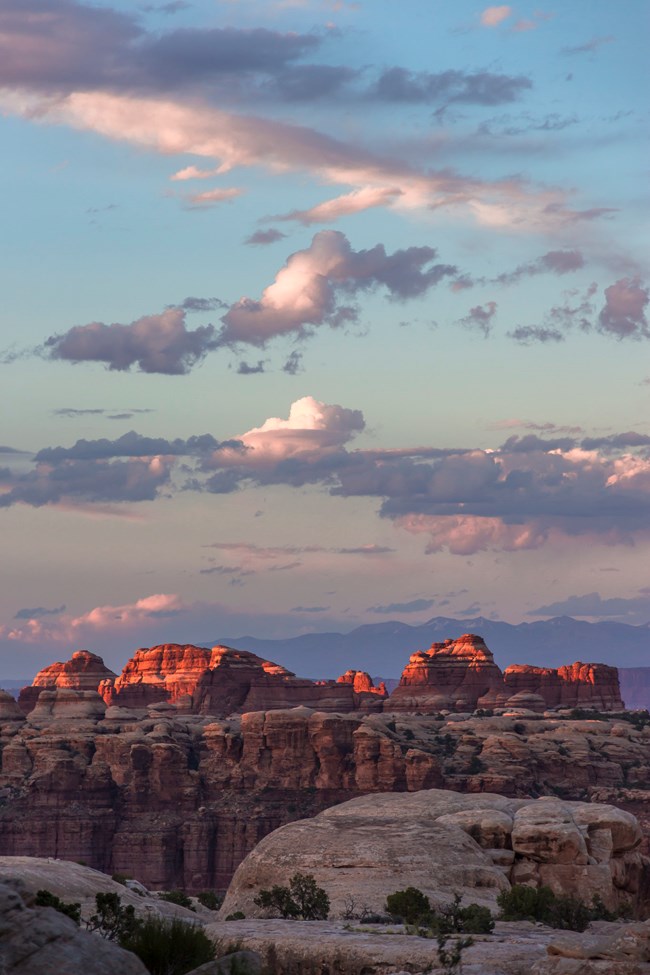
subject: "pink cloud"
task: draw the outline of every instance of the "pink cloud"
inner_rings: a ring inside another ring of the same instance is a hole
[[[512,7],[508,5],[490,6],[482,11],[480,19],[483,26],[489,27],[493,27],[497,26],[512,15]]]
[[[229,188],[216,188],[203,192],[190,195],[187,198],[188,205],[193,208],[203,208],[215,205],[219,203],[231,200],[243,194],[243,189],[232,187]]]
[[[317,223],[331,223],[343,217],[367,210],[374,207],[387,206],[395,202],[403,193],[399,188],[384,187],[362,187],[362,188],[326,201],[306,210],[296,210],[284,215],[273,218],[279,220],[295,220],[305,225]]]

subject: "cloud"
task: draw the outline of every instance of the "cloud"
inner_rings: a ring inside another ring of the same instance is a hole
[[[352,215],[376,207],[390,205],[402,195],[402,191],[396,187],[365,187],[324,202],[306,210],[295,210],[283,215],[278,215],[272,219],[287,221],[294,220],[307,226],[316,223],[331,223],[345,216]]]
[[[497,303],[493,301],[489,301],[482,306],[478,305],[470,309],[467,315],[456,323],[464,326],[464,327],[481,331],[487,339],[491,331],[494,317],[497,310]]]
[[[277,242],[286,238],[286,234],[275,228],[269,228],[265,230],[257,230],[244,240],[244,243],[250,246],[266,246]]]
[[[87,325],[75,326],[65,333],[51,336],[44,342],[43,353],[46,358],[71,362],[103,362],[110,370],[127,371],[135,364],[141,372],[174,375],[185,375],[218,345],[216,329],[211,325],[203,326],[191,331],[186,328],[184,310],[177,308],[170,308],[160,314],[147,315],[129,324],[93,322]]]
[[[241,195],[244,191],[240,188],[233,187],[225,188],[221,187],[189,195],[185,198],[189,208],[194,209],[202,209],[214,206],[220,203],[229,201]]]
[[[216,297],[208,298],[189,296],[184,299],[180,304],[169,307],[176,308],[180,308],[188,312],[205,312],[215,310],[228,309],[228,303]]]
[[[509,337],[523,344],[530,344],[534,342],[547,343],[564,341],[564,335],[557,329],[540,326],[520,326],[507,333]]]
[[[382,243],[369,250],[354,251],[343,233],[329,230],[316,233],[308,249],[292,254],[271,285],[265,289],[260,300],[241,298],[223,317],[224,328],[220,336],[220,344],[245,343],[262,346],[273,337],[291,333],[304,335],[306,327],[325,324],[334,327],[357,318],[357,308],[342,302],[361,292],[384,286],[391,300],[405,300],[422,295],[446,276],[455,274],[458,270],[450,265],[432,264],[438,252],[430,247],[410,247],[388,255]]]
[[[453,69],[437,73],[415,72],[399,67],[394,67],[382,72],[371,92],[372,96],[386,102],[464,104],[488,106],[511,103],[533,87],[531,80],[523,75],[513,76],[484,71],[469,73]]]
[[[622,278],[605,289],[605,304],[598,317],[598,327],[601,332],[615,336],[620,339],[632,337],[637,339],[650,337],[650,330],[645,311],[650,299],[650,288],[642,286],[639,278]]]
[[[398,602],[370,607],[369,606],[367,611],[378,614],[409,613],[420,612],[429,609],[433,606],[435,601],[432,599],[419,598],[411,601],[402,603]]]
[[[561,50],[562,55],[572,56],[577,54],[590,53],[594,53],[597,49],[606,44],[613,42],[615,38],[610,34],[605,36],[596,36],[585,42],[579,45],[563,47]]]
[[[604,599],[597,591],[582,595],[572,595],[562,600],[527,611],[528,616],[537,616],[552,617],[565,615],[598,619],[607,618],[629,619],[642,620],[646,623],[650,618],[650,594],[646,591],[640,591],[641,595],[629,598],[613,597]]]
[[[93,415],[100,416],[104,416],[108,419],[113,419],[117,418],[124,419],[130,418],[134,415],[139,414],[145,414],[155,412],[154,408],[138,408],[130,407],[117,413],[113,410],[105,408],[77,408],[65,407],[51,410],[51,415],[72,419],[76,419],[81,417]]]
[[[290,375],[294,376],[302,371],[301,362],[302,364],[302,354],[294,350],[288,357],[282,367],[282,371]]]
[[[492,279],[492,283],[505,284],[509,285],[517,282],[523,278],[535,276],[544,273],[553,273],[561,275],[579,270],[584,267],[585,263],[582,253],[577,250],[569,250],[563,251],[559,250],[547,252],[535,260],[520,265],[512,271],[503,273]]]
[[[491,6],[486,8],[482,11],[480,19],[483,26],[489,27],[493,27],[497,26],[512,15],[512,7],[508,5],[502,5],[498,6]]]
[[[50,447],[41,449],[35,456],[36,462],[56,464],[71,460],[101,460],[119,457],[131,457],[182,456],[201,455],[223,449],[230,451],[241,449],[241,444],[235,440],[220,442],[207,433],[185,439],[177,438],[173,439],[145,437],[131,430],[114,440],[104,438],[93,440],[80,439],[71,447]]]
[[[290,612],[309,613],[320,613],[325,612],[331,608],[328,606],[296,606],[291,608]]]
[[[134,629],[139,626],[153,621],[183,614],[188,608],[179,596],[174,594],[156,594],[138,600],[133,603],[118,605],[101,605],[77,616],[58,614],[55,620],[37,615],[30,618],[21,617],[21,622],[15,626],[0,626],[0,637],[13,641],[32,643],[39,643],[45,640],[59,642],[80,642],[80,636],[91,636],[99,632],[115,632]]]
[[[59,607],[53,608],[38,607],[32,608],[22,608],[17,611],[13,619],[25,620],[34,619],[40,619],[44,617],[59,615],[65,611],[66,607],[64,604]]]
[[[242,360],[238,365],[237,372],[240,375],[248,375],[264,373],[265,369],[264,364],[264,360],[259,360],[254,366]]]

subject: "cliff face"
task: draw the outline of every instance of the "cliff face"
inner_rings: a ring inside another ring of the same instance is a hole
[[[79,690],[97,691],[100,682],[106,681],[107,686],[116,679],[116,675],[105,666],[101,657],[86,650],[81,650],[73,653],[69,661],[55,663],[41,670],[36,676],[31,686],[22,689],[18,699],[20,708],[26,713],[32,710],[36,703],[43,689],[68,688]]]
[[[592,708],[603,711],[611,711],[622,710],[624,706],[621,696],[617,668],[602,664],[585,664],[577,662],[571,665],[553,669],[516,665],[506,668],[504,675],[505,684],[512,694],[535,694],[542,697],[547,707]]]
[[[477,708],[516,707],[539,711],[556,707],[576,708],[585,707],[605,711],[622,710],[624,705],[621,699],[617,669],[603,664],[583,664],[579,662],[555,669],[515,665],[508,668],[502,674],[481,636],[466,634],[458,639],[433,644],[429,650],[412,654],[398,686],[391,694],[384,710],[434,713],[441,710],[472,711]]]
[[[374,688],[369,676],[363,686],[352,680],[318,682],[299,678],[284,668],[248,652],[221,646],[208,649],[191,645],[167,644],[138,650],[114,683],[102,683],[99,690],[107,703],[130,707],[141,707],[161,701],[170,702],[191,713],[225,716],[231,713],[301,706],[315,707],[328,711],[380,710],[386,693],[383,688]]]
[[[263,836],[284,823],[311,816],[336,803],[365,793],[408,792],[441,787],[469,794],[487,791],[516,796],[547,794],[569,799],[614,798],[617,804],[634,803],[633,810],[645,824],[650,781],[650,728],[640,731],[627,722],[508,717],[445,719],[414,715],[334,714],[302,707],[252,712],[226,719],[188,713],[167,701],[136,709],[105,705],[98,693],[64,688],[44,691],[27,719],[7,699],[0,714],[0,854],[49,856],[82,861],[102,871],[127,873],[156,889],[184,886],[191,890],[225,887],[238,863]]]

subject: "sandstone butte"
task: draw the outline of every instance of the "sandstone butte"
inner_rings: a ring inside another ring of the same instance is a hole
[[[30,713],[44,689],[65,688],[98,691],[108,705],[139,707],[166,701],[190,713],[224,716],[234,713],[303,706],[329,712],[377,711],[435,713],[442,710],[472,711],[477,708],[518,707],[541,711],[549,707],[589,707],[604,711],[623,709],[616,668],[601,664],[574,664],[556,669],[516,665],[501,671],[482,638],[469,633],[458,639],[433,644],[429,650],[412,654],[396,689],[388,696],[383,684],[376,688],[367,672],[349,670],[335,681],[315,681],[297,677],[285,668],[251,653],[223,646],[209,649],[192,645],[166,644],[137,650],[118,678],[105,667],[101,658],[86,651],[77,651],[67,663],[56,663],[39,672],[32,685],[22,690],[18,701],[23,712]]]

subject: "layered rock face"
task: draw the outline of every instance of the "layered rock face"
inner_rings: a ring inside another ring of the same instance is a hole
[[[502,673],[482,638],[473,634],[465,634],[456,640],[434,643],[430,649],[412,654],[398,686],[391,694],[384,708],[391,711],[433,713],[443,710],[472,711],[478,708],[515,707],[541,712],[550,707],[584,707],[607,711],[623,709],[616,668],[601,664],[583,664],[579,662],[557,669],[513,665]]]
[[[547,793],[567,799],[614,800],[630,809],[650,827],[650,729],[617,720],[579,721],[558,717],[474,717],[328,713],[305,708],[252,712],[224,719],[189,713],[167,701],[136,709],[106,705],[95,692],[60,689],[42,692],[38,707],[26,717],[11,710],[0,721],[0,855],[55,857],[84,862],[99,870],[129,874],[153,889],[186,888],[191,891],[226,887],[236,866],[263,836],[285,823],[314,815],[334,804],[363,794],[445,788],[467,793],[495,792],[521,797]]]
[[[342,916],[351,900],[373,912],[383,912],[387,895],[411,885],[425,892],[436,908],[449,903],[458,892],[466,903],[481,903],[495,910],[498,893],[517,883],[550,886],[556,894],[569,894],[590,902],[597,893],[611,909],[628,902],[640,908],[648,899],[642,876],[650,862],[638,852],[642,833],[634,816],[608,805],[561,801],[551,798],[520,800],[490,794],[467,796],[440,790],[425,790],[412,795],[386,794],[358,798],[329,809],[314,818],[283,826],[263,839],[238,868],[229,887],[221,912],[223,917],[240,910],[248,917],[264,916],[265,911],[254,903],[258,889],[287,884],[294,872],[312,874],[329,896],[333,916]]]
[[[525,665],[513,665],[505,669],[503,676],[506,686],[513,695],[536,695],[542,697],[547,707],[592,708],[603,711],[622,710],[624,706],[621,696],[617,668],[602,664],[585,664],[578,662],[571,665],[561,667],[556,670]]]
[[[166,644],[137,651],[114,683],[103,682],[99,689],[107,703],[130,707],[142,707],[161,701],[173,703],[191,713],[225,716],[231,713],[301,706],[308,706],[327,711],[381,710],[386,693],[384,688],[375,688],[367,674],[349,680],[320,682],[297,678],[293,673],[252,653],[221,646],[208,649],[191,645]]]
[[[112,684],[117,676],[105,666],[101,657],[86,650],[81,650],[73,653],[71,659],[65,663],[59,662],[50,665],[39,672],[34,679],[32,685],[21,690],[18,701],[23,713],[29,713],[35,705],[41,692],[46,689],[67,688],[77,690],[96,691],[101,683]]]

